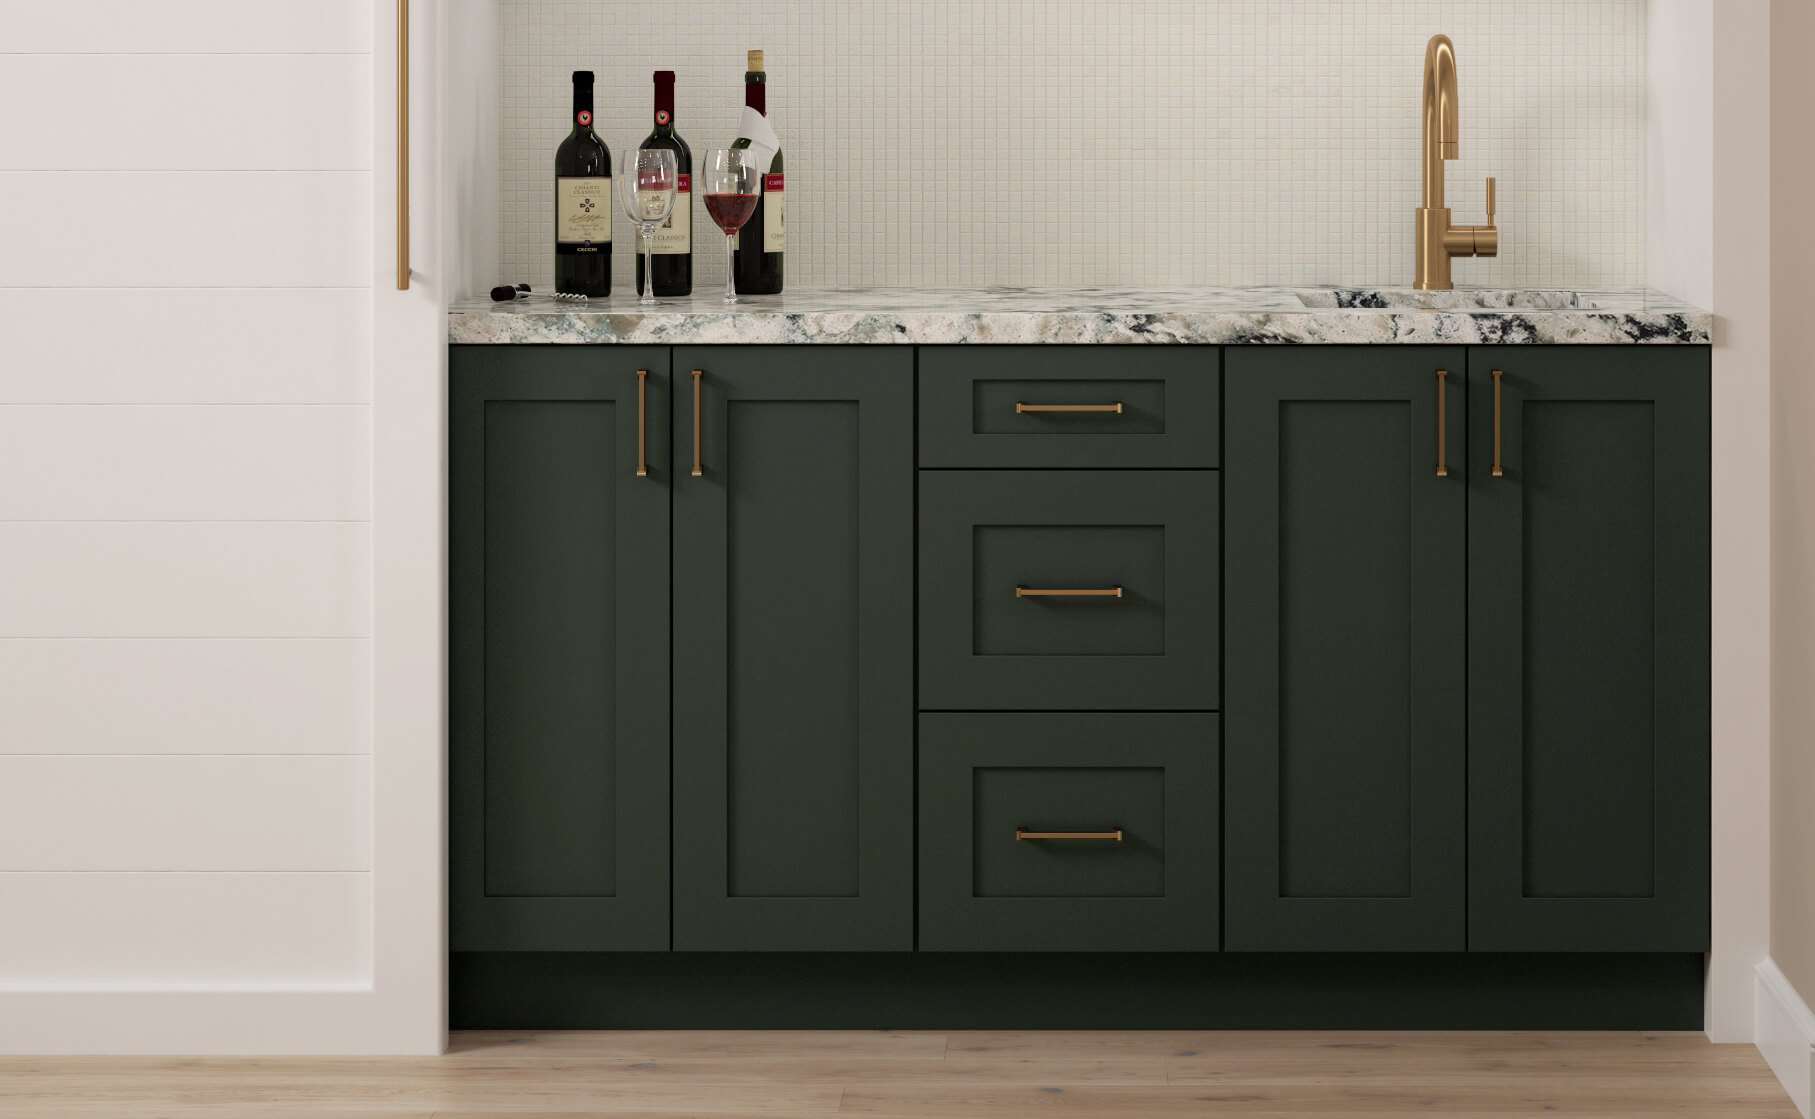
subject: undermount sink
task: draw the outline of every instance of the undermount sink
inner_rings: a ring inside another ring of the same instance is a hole
[[[1295,290],[1294,295],[1308,308],[1440,310],[1495,309],[1554,310],[1593,309],[1597,304],[1585,300],[1576,291],[1545,289],[1504,290],[1480,289],[1460,289],[1448,291],[1427,291],[1412,289],[1367,288],[1318,288]]]

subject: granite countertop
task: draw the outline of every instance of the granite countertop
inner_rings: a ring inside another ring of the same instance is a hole
[[[745,297],[728,309],[715,291],[640,309],[629,292],[590,305],[537,296],[509,304],[467,300],[450,309],[448,341],[459,344],[654,344],[775,343],[984,344],[1073,343],[1247,344],[1257,343],[1380,344],[1385,343],[1544,344],[1668,343],[1709,344],[1713,315],[1645,288],[1508,290],[1460,288],[1452,292],[1421,292],[1400,288],[1238,288],[983,288],[805,289],[776,296]]]

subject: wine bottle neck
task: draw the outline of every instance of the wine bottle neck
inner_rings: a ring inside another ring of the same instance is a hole
[[[572,122],[576,133],[583,134],[591,130],[593,119],[593,91],[591,87],[576,85],[574,89]]]
[[[671,76],[666,81],[659,75],[655,84],[654,113],[654,123],[656,134],[665,137],[671,135],[673,130],[674,102],[674,86]]]
[[[746,106],[754,109],[766,117],[766,74],[762,72],[746,72]]]

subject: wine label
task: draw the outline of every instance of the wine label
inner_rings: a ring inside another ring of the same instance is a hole
[[[771,167],[775,153],[781,149],[781,143],[765,115],[750,107],[745,105],[740,120],[738,139],[747,140],[758,168]]]
[[[764,253],[785,251],[785,206],[784,173],[769,173],[764,175],[763,193],[764,197],[763,249]]]
[[[608,177],[556,177],[557,240],[561,243],[609,244],[611,240],[612,220],[612,180]]]
[[[678,174],[677,188],[673,208],[668,219],[653,235],[653,250],[655,254],[682,255],[689,253],[691,248],[691,207],[690,174]]]

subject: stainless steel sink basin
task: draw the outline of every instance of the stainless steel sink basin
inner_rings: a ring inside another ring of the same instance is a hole
[[[1549,289],[1501,290],[1485,289],[1458,289],[1450,291],[1424,291],[1407,288],[1316,288],[1295,290],[1294,295],[1307,308],[1410,310],[1517,309],[1546,311],[1596,308],[1596,304],[1574,291]]]

